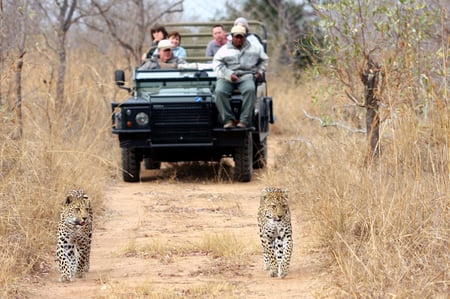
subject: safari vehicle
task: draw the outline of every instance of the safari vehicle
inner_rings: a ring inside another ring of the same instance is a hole
[[[266,167],[267,161],[267,140],[269,133],[269,123],[273,123],[272,98],[267,95],[267,86],[264,78],[255,83],[257,87],[257,100],[255,107],[252,127],[224,129],[215,104],[214,91],[217,79],[211,63],[204,55],[207,43],[211,38],[211,29],[214,23],[179,23],[166,25],[167,30],[178,30],[182,36],[182,45],[190,56],[186,59],[189,63],[174,70],[139,70],[135,68],[132,72],[132,87],[126,86],[124,71],[118,69],[115,73],[116,84],[130,93],[131,97],[122,102],[112,102],[112,133],[117,134],[121,150],[124,182],[139,182],[142,163],[146,169],[159,169],[162,162],[199,161],[217,162],[226,156],[234,159],[234,181],[247,182],[251,180],[253,169]],[[237,90],[230,98],[231,104],[238,120],[242,101],[242,97]],[[258,26],[263,34],[259,37],[265,47],[266,34],[263,24],[258,22],[249,22],[250,28]],[[232,26],[232,22],[225,22],[224,25]]]

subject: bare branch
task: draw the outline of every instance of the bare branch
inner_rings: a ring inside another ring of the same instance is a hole
[[[316,120],[320,122],[322,127],[326,127],[330,126],[335,127],[339,127],[347,130],[353,133],[359,133],[366,134],[366,130],[362,129],[358,129],[352,128],[344,124],[341,124],[337,122],[325,122],[322,118],[315,116],[310,115],[304,110],[303,110],[305,117],[309,118],[310,119]]]
[[[77,1],[75,0],[73,0],[70,4],[69,10],[65,19],[64,24],[64,31],[68,31],[69,30],[71,25],[75,23],[78,19],[79,18],[73,18],[74,13],[77,7]]]
[[[116,28],[116,24],[112,21],[112,19],[107,16],[106,13],[109,9],[109,8],[105,9],[99,4],[97,2],[93,1],[94,8],[95,7],[98,11],[99,15],[102,17],[106,24],[109,31],[109,32],[112,36],[121,46],[122,47],[133,53],[133,46],[125,41],[118,35],[118,31],[114,28]]]
[[[153,18],[149,23],[150,24],[154,23],[165,15],[169,14],[178,13],[182,13],[183,11],[182,5],[184,0],[180,0],[176,2],[175,2],[167,8]],[[175,7],[179,6],[182,8],[177,8]]]
[[[84,24],[92,30],[108,34],[119,46],[122,50],[133,58],[135,62],[140,63],[140,58],[143,52],[146,36],[149,36],[150,28],[161,19],[171,14],[183,12],[183,0],[178,0],[165,6],[158,7],[150,12],[146,6],[147,2],[144,0],[135,0],[127,5],[131,8],[125,16],[123,11],[118,12],[113,6],[98,0],[91,0],[92,8],[90,14],[94,13],[100,17],[95,20],[91,19]],[[130,31],[128,34],[123,34],[126,29]],[[130,18],[130,12],[134,17]],[[118,0],[116,4],[121,2]]]
[[[359,102],[355,97],[346,90],[345,91],[345,92],[349,99],[357,105],[358,107],[365,108],[365,105],[364,104]]]

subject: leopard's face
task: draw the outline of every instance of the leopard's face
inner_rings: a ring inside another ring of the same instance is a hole
[[[72,227],[80,227],[85,225],[90,219],[91,208],[90,201],[87,194],[80,190],[74,190],[69,192],[66,198],[61,214],[61,221],[68,225]]]
[[[265,211],[265,217],[268,221],[269,219],[278,222],[284,220],[290,220],[290,212],[287,199],[288,198],[288,194],[287,190],[283,189],[275,188],[266,188],[262,194],[261,205],[261,209]]]

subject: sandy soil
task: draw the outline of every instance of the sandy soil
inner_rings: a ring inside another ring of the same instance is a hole
[[[293,209],[294,249],[290,271],[286,279],[270,278],[262,268],[262,257],[256,218],[259,201],[260,190],[265,187],[258,178],[258,171],[251,183],[200,183],[190,180],[162,178],[156,170],[143,172],[141,183],[133,184],[118,182],[107,194],[106,210],[95,221],[90,271],[85,278],[77,279],[71,283],[59,283],[56,263],[52,265],[47,277],[30,290],[31,298],[182,298],[320,298],[327,297],[323,291],[324,281],[328,278],[325,269],[321,263],[320,254],[314,248],[306,226],[298,212]],[[204,249],[205,239],[221,239],[229,245],[235,242],[238,249],[223,257]]]

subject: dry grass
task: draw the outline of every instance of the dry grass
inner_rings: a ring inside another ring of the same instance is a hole
[[[166,240],[153,239],[149,244],[139,245],[133,241],[129,242],[123,251],[123,254],[128,256],[133,255],[160,259],[169,256],[177,255],[178,256],[183,256],[192,254],[196,255],[201,254],[210,256],[213,258],[222,258],[245,257],[259,252],[259,244],[253,244],[240,239],[234,234],[230,232],[223,232],[219,233],[209,234],[204,235],[200,241],[192,244],[168,244]]]
[[[212,282],[208,283],[200,283],[195,286],[183,289],[174,289],[157,287],[150,281],[138,286],[132,286],[123,284],[113,285],[105,284],[104,288],[107,294],[108,295],[96,297],[98,299],[114,299],[135,298],[158,299],[189,298],[236,298],[237,294],[236,293],[235,286],[228,282],[220,282],[216,283]]]
[[[151,242],[145,244],[139,245],[134,241],[130,241],[124,249],[122,253],[126,256],[139,256],[145,258],[153,258],[158,259],[162,262],[167,263],[172,263],[172,256],[185,256],[190,254],[199,252],[200,251],[197,246],[189,244],[168,244],[166,240],[158,239],[152,239]]]
[[[202,277],[220,276],[223,280],[223,275],[230,277],[242,276],[247,275],[245,271],[249,265],[248,260],[250,256],[259,252],[259,245],[240,239],[233,233],[225,231],[219,233],[207,234],[194,243],[168,244],[167,240],[153,239],[148,243],[138,245],[133,241],[128,244],[124,250],[125,256],[136,256],[145,259],[156,259],[159,263],[166,264],[178,263],[178,259],[188,256],[200,256],[209,257],[202,263],[196,264],[196,268],[190,269],[189,278],[199,277],[199,281],[190,285],[181,283],[177,286],[166,284],[161,285],[161,282],[148,281],[135,285],[113,282],[115,283],[104,282],[102,288],[109,294],[98,298],[218,298],[233,298],[240,297],[244,291],[229,281],[203,281]]]
[[[273,127],[271,141],[275,139],[283,154],[274,157],[275,165],[267,170],[264,179],[268,184],[290,188],[291,205],[314,223],[313,235],[328,254],[342,297],[412,298],[443,297],[449,292],[449,227],[450,219],[449,152],[450,138],[448,100],[437,95],[426,121],[408,106],[399,107],[383,124],[381,138],[383,154],[371,164],[366,163],[366,136],[335,127],[321,127],[319,123],[305,117],[304,111],[326,120],[349,121],[349,125],[359,126],[359,113],[344,119],[348,102],[343,97],[343,92],[329,78],[305,76],[301,85],[289,80],[289,74],[270,77],[270,95],[274,96],[277,122]],[[56,225],[60,203],[66,191],[73,188],[84,188],[93,199],[94,209],[101,210],[104,189],[120,174],[118,162],[120,156],[116,139],[111,136],[109,103],[118,91],[109,82],[114,66],[100,66],[101,58],[91,55],[81,64],[70,64],[67,91],[68,100],[64,114],[57,117],[51,108],[53,103],[50,71],[44,62],[26,71],[24,114],[24,139],[15,141],[9,137],[15,129],[12,117],[6,110],[0,111],[2,122],[0,129],[0,201],[0,297],[16,296],[29,275],[46,271],[46,264],[53,258]],[[198,246],[219,256],[234,255],[242,251],[246,254],[254,247],[238,243],[233,235],[210,235]],[[179,292],[186,297],[232,297],[232,285],[214,284]],[[229,182],[229,166],[223,165],[210,170],[217,181]],[[166,172],[169,179],[185,175],[185,168],[176,166]],[[127,298],[121,290],[113,290],[106,298]],[[150,289],[136,289],[137,296],[152,294]],[[154,298],[171,298],[181,295],[175,290],[171,293]],[[167,251],[166,247],[142,249],[152,252]],[[130,244],[125,251],[136,250],[136,244]]]
[[[259,244],[248,243],[248,240],[243,240],[234,234],[229,232],[224,232],[222,233],[208,234],[204,236],[203,242],[199,247],[200,249],[211,253],[213,257],[243,257],[259,252]]]
[[[450,213],[449,156],[450,134],[448,102],[444,105],[436,105],[429,114],[436,116],[426,121],[406,106],[399,107],[397,115],[384,122],[381,135],[382,156],[371,163],[366,163],[366,136],[335,127],[321,127],[319,123],[302,116],[302,109],[309,110],[310,114],[322,116],[336,106],[345,104],[335,97],[340,91],[331,91],[332,85],[323,78],[300,85],[296,88],[285,88],[293,83],[286,83],[275,90],[278,115],[285,111],[295,118],[281,124],[279,146],[283,148],[283,153],[276,158],[275,167],[268,170],[265,179],[268,184],[289,187],[293,206],[305,216],[314,222],[314,237],[318,239],[328,254],[342,297],[367,298],[386,298],[390,297],[411,298],[444,298],[450,292],[449,253]],[[445,99],[441,98],[436,93],[436,103],[445,103]],[[322,99],[320,105],[314,102],[315,97]],[[334,121],[343,121],[332,115]],[[311,86],[317,93],[311,92]]]
[[[27,96],[24,101],[24,127],[23,138],[18,140],[11,137],[16,129],[13,122],[8,120],[14,117],[5,110],[1,111],[2,126],[0,126],[0,219],[0,291],[0,297],[20,296],[20,285],[29,274],[37,275],[48,270],[48,262],[54,258],[56,228],[59,216],[59,209],[66,192],[75,188],[84,188],[93,200],[94,210],[101,211],[104,190],[118,172],[116,160],[118,156],[109,129],[110,121],[108,108],[102,98],[105,94],[98,93],[103,83],[99,82],[87,84],[69,78],[81,77],[87,71],[82,67],[72,70],[68,77],[68,102],[64,114],[57,117],[51,108],[52,98],[47,92],[50,88],[41,82],[46,76],[44,66],[35,66],[39,71],[26,71],[25,75],[27,79],[23,90]]]

